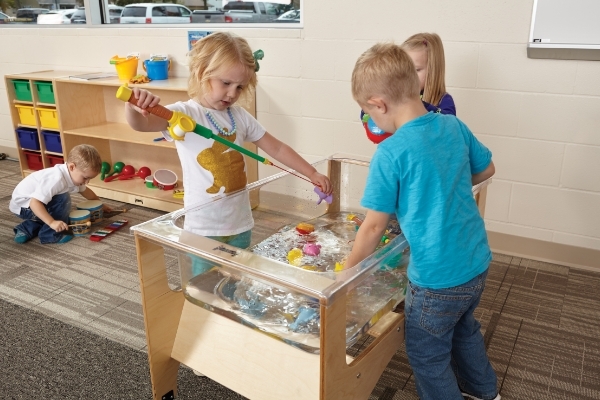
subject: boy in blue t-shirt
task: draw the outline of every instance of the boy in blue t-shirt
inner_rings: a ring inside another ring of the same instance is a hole
[[[377,44],[363,54],[356,63],[352,77],[352,91],[354,99],[382,130],[395,133],[379,145],[371,163],[366,186],[361,204],[368,209],[366,217],[357,234],[353,249],[346,263],[345,268],[354,266],[374,251],[386,229],[390,215],[395,213],[411,249],[411,257],[407,272],[409,283],[405,305],[405,333],[407,354],[416,379],[417,392],[422,400],[462,400],[464,396],[473,399],[499,399],[496,375],[487,357],[479,322],[472,316],[483,291],[491,256],[484,224],[472,194],[472,186],[492,176],[495,172],[490,151],[477,140],[467,126],[454,116],[427,112],[419,98],[419,82],[412,60],[399,46],[392,44]]]

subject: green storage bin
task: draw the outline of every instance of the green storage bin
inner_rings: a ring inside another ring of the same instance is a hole
[[[30,84],[29,80],[12,80],[15,91],[15,96],[17,100],[26,101],[32,101],[32,96]]]
[[[38,101],[42,103],[46,103],[53,104],[55,103],[55,99],[53,90],[53,86],[51,82],[35,82],[37,90],[38,96]]]

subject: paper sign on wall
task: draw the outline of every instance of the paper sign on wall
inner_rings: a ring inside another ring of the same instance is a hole
[[[188,31],[188,50],[191,50],[193,45],[195,44],[195,42],[212,33],[214,33],[211,31]]]

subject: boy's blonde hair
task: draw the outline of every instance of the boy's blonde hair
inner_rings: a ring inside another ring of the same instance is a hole
[[[85,144],[81,144],[76,146],[72,148],[67,157],[67,163],[74,163],[78,169],[83,171],[88,170],[92,172],[98,174],[101,170],[102,162],[101,157],[99,153],[96,148],[90,145]]]
[[[392,43],[380,43],[373,46],[359,57],[355,65],[352,75],[352,95],[359,104],[364,104],[373,96],[382,96],[395,103],[399,103],[419,95],[419,79],[412,60],[401,47]]]
[[[190,75],[188,83],[188,93],[191,98],[197,98],[211,90],[210,80],[217,72],[223,68],[230,68],[239,65],[243,67],[247,70],[248,83],[243,89],[241,95],[242,99],[252,93],[257,83],[257,78],[255,70],[256,66],[252,50],[245,39],[227,32],[217,32],[208,35],[195,43],[192,49],[189,53],[189,63]]]
[[[446,92],[445,81],[445,61],[444,50],[441,38],[436,33],[418,33],[410,37],[403,43],[401,47],[406,50],[427,50],[427,76],[425,80],[423,95],[423,100],[433,105],[438,106],[443,96]]]

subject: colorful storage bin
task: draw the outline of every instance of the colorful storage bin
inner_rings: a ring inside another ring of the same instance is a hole
[[[53,104],[55,103],[55,99],[54,95],[53,86],[51,82],[35,82],[36,87],[38,95],[38,101],[42,103],[46,103]]]
[[[30,151],[24,151],[28,167],[31,170],[39,170],[43,169],[42,155],[39,153],[34,152]]]
[[[53,108],[43,107],[38,107],[37,110],[40,120],[40,124],[42,128],[49,129],[59,129],[58,115],[57,110]]]
[[[47,155],[49,162],[50,166],[53,167],[58,164],[64,164],[64,160],[62,156]]]
[[[58,132],[48,131],[42,130],[42,136],[43,134],[46,150],[56,153],[62,153],[62,146],[60,134]]]
[[[32,101],[32,95],[30,86],[30,82],[27,80],[14,80],[12,81],[15,91],[15,96],[17,100],[26,101]]]
[[[40,144],[37,129],[29,128],[17,128],[16,130],[19,140],[20,147],[25,149],[34,150],[40,150]]]
[[[19,116],[20,122],[24,125],[37,126],[37,124],[34,112],[34,107],[20,104],[16,104],[15,106],[17,109]]]

